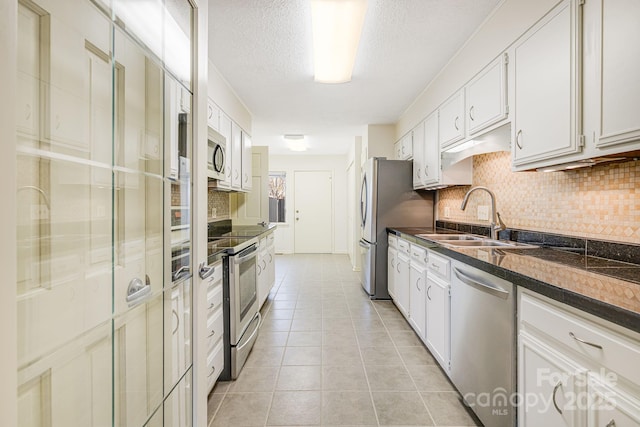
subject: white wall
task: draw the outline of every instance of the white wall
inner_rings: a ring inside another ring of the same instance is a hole
[[[252,117],[250,111],[229,84],[219,72],[213,63],[209,60],[208,65],[208,96],[234,121],[244,130],[251,135],[252,129]]]
[[[347,156],[289,155],[270,155],[269,160],[269,171],[286,173],[286,198],[285,211],[286,223],[278,225],[275,237],[276,253],[294,253],[294,213],[293,209],[295,202],[293,189],[295,184],[294,179],[296,171],[317,171],[328,170],[333,172],[333,253],[347,253],[347,185],[346,168]]]
[[[488,18],[422,93],[418,95],[411,106],[407,109],[398,122],[396,129],[396,140],[414,127],[457,90],[459,89],[493,59],[499,55],[521,35],[545,15],[559,0],[505,0]]]

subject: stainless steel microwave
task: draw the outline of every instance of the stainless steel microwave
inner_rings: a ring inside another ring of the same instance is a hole
[[[207,167],[207,173],[208,177],[218,180],[223,180],[225,176],[224,175],[227,158],[227,154],[225,149],[226,145],[226,141],[225,137],[210,127],[208,129],[208,144]]]

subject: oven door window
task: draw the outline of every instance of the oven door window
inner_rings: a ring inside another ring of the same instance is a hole
[[[240,310],[240,320],[242,322],[247,314],[252,315],[256,313],[249,312],[257,299],[256,288],[256,258],[253,257],[239,264],[239,288]]]

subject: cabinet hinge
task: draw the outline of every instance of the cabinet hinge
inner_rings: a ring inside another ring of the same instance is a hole
[[[509,57],[508,53],[505,52],[504,55],[504,60],[505,64],[508,64],[509,62]]]
[[[578,147],[582,148],[585,147],[585,135],[579,135],[578,140]]]

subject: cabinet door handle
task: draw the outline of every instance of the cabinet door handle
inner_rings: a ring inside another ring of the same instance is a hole
[[[391,260],[391,264],[393,270],[395,267],[395,259],[393,258]]]
[[[175,311],[177,310],[172,310],[172,314],[175,316],[176,320],[176,326],[174,330],[172,331],[172,335],[174,335],[178,330],[180,325],[180,319],[178,313]]]
[[[258,263],[257,268],[258,268],[257,275],[260,275],[262,270],[262,268]]]
[[[569,336],[574,339],[574,340],[586,345],[587,345],[603,350],[603,348],[601,345],[589,342],[582,339],[576,336],[573,332],[569,332]]]
[[[421,291],[421,289],[418,284],[419,284],[419,282],[422,278],[423,277],[418,277],[416,281],[416,289],[417,287],[418,291]]]
[[[459,116],[456,116],[455,120],[454,121],[454,125],[456,130],[459,130],[458,121],[459,123]]]
[[[432,286],[430,286],[427,288],[426,295],[429,301],[430,299],[431,301],[430,295],[429,293]]]
[[[210,377],[215,373],[216,369],[217,368],[213,367],[212,366],[211,371],[208,375],[208,377]]]
[[[418,168],[417,173],[417,177],[420,178],[421,176],[421,168]]]
[[[520,142],[520,137],[522,133],[522,130],[519,130],[516,135],[515,142],[518,148],[522,149],[523,147]]]
[[[425,177],[428,177],[429,175],[429,166],[427,165],[424,166],[424,171]]]
[[[472,121],[475,121],[475,118],[473,116],[474,106],[471,106],[469,110],[469,116]]]
[[[209,334],[207,338],[213,337],[215,334],[215,330],[212,330],[210,334]]]
[[[552,393],[552,400],[555,408],[559,414],[562,414],[563,412],[559,407],[556,401],[556,394],[558,389],[562,386],[562,382],[560,381],[558,381],[558,382],[555,386]]]
[[[400,273],[400,264],[398,261],[397,266],[397,272]]]
[[[211,303],[210,304],[208,308],[209,310],[213,308],[214,308],[215,304],[213,302]]]
[[[614,419],[611,419],[608,424],[604,427],[616,427],[616,424]]]

